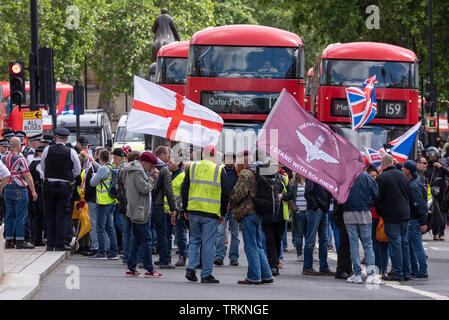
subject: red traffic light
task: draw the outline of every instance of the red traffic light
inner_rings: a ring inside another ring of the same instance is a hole
[[[15,63],[10,66],[10,73],[16,75],[20,74],[22,71],[22,65],[18,63]]]

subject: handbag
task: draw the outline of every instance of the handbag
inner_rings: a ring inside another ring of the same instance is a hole
[[[376,239],[380,242],[389,242],[388,238],[384,230],[384,222],[382,218],[380,216],[378,224],[376,228]]]

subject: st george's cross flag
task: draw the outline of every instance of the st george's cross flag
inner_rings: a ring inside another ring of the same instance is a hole
[[[346,88],[347,99],[351,116],[352,130],[356,130],[368,123],[376,116],[377,110],[377,104],[376,100],[375,95],[374,83],[377,83],[376,76],[374,75],[363,82],[363,88],[354,87],[350,87]]]
[[[217,114],[208,108],[193,102],[178,94],[170,90],[134,75],[134,97],[133,106],[127,118],[127,130],[152,135],[163,137],[171,140],[180,141],[203,147],[210,144],[216,145],[223,126],[223,119]]]

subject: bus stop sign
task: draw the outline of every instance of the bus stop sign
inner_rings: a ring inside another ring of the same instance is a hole
[[[42,112],[40,111],[27,111],[23,112],[23,130],[26,134],[27,136],[31,136],[39,134],[42,134],[43,129],[42,126]]]

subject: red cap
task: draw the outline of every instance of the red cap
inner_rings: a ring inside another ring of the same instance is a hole
[[[367,167],[371,164],[370,163],[369,159],[365,156],[363,156],[365,162],[365,166]]]
[[[216,147],[212,145],[206,145],[203,150],[203,154],[208,156],[212,157],[214,156],[216,151]]]
[[[159,164],[158,163],[158,161],[156,157],[152,152],[146,151],[140,155],[140,161],[145,162],[149,162],[155,165]]]

